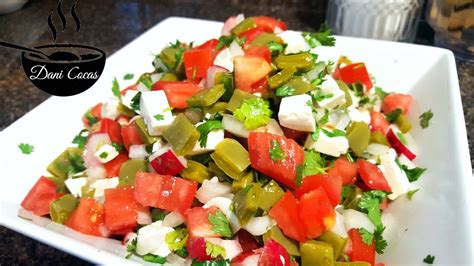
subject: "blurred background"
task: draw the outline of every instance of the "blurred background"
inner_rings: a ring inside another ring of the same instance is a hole
[[[318,30],[321,24],[326,21],[338,34],[342,35],[410,42],[425,45],[434,45],[451,49],[456,53],[458,71],[472,161],[474,156],[471,140],[474,136],[474,67],[473,59],[474,45],[474,0],[256,0],[250,1],[234,0],[78,0],[77,13],[81,20],[81,29],[78,34],[71,26],[58,35],[57,43],[64,41],[99,47],[110,55],[154,25],[170,16],[179,16],[222,21],[232,15],[243,13],[247,16],[264,15],[275,17],[285,21],[291,30],[312,31]],[[52,37],[47,21],[48,14],[56,8],[57,0],[0,0],[0,40],[31,47],[51,42]],[[51,96],[34,87],[27,79],[22,69],[18,51],[0,48],[0,131]],[[4,227],[0,227],[1,242],[0,247],[0,265],[32,264],[37,265],[88,265],[86,262],[16,233]],[[76,0],[63,0],[63,7],[66,11]],[[59,23],[53,19],[53,23]]]

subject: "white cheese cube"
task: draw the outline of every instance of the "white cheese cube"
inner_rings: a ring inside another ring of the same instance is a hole
[[[132,100],[136,95],[139,91],[137,90],[127,90],[124,96],[122,96],[122,104],[129,108],[129,109],[133,109],[131,105],[132,104]],[[135,111],[137,111],[136,109]]]
[[[140,145],[131,145],[129,149],[129,158],[134,159],[145,159],[145,158],[148,154],[147,152],[144,144]]]
[[[300,32],[298,32],[287,30],[277,35],[288,45],[286,46],[284,53],[287,54],[293,54],[301,52],[305,52],[310,50],[310,48]]]
[[[207,139],[206,145],[202,148],[199,141],[198,141],[193,148],[189,153],[189,155],[201,154],[204,153],[212,151],[215,149],[216,145],[220,143],[224,138],[224,129],[215,129],[217,130],[213,130],[208,134]],[[199,123],[195,125],[197,126],[202,123]]]
[[[312,132],[315,130],[315,120],[313,115],[312,108],[308,103],[312,103],[312,99],[310,95],[302,94],[288,97],[284,97],[281,101],[278,117],[281,125],[288,128],[301,131]]]
[[[223,114],[222,125],[225,130],[229,132],[238,137],[247,138],[248,138],[249,131],[248,130],[241,121],[238,120],[231,115],[229,114]]]
[[[333,108],[337,106],[340,106],[346,103],[345,94],[339,87],[337,83],[331,76],[327,75],[325,80],[321,85],[321,91],[322,95],[327,95],[332,94],[332,96],[328,98],[325,98],[319,101],[318,100],[318,105],[323,108],[329,108],[327,109]]]
[[[104,191],[105,189],[114,188],[119,184],[119,179],[118,177],[115,177],[111,178],[97,179],[94,183],[90,184],[90,187],[95,189],[94,196],[94,198],[98,199],[104,196]]]
[[[88,179],[87,181],[87,177],[83,177],[79,178],[70,178],[64,181],[64,182],[70,193],[76,197],[82,196],[81,195],[81,188],[86,185],[87,185]]]
[[[367,124],[370,124],[371,119],[370,116],[370,112],[366,109],[353,108],[349,108],[349,113],[348,113],[353,123],[354,122],[363,122]]]
[[[101,146],[100,147],[94,154],[95,157],[102,163],[106,163],[112,160],[116,157],[117,157],[119,153],[112,145],[108,144],[105,144]]]
[[[146,92],[142,92],[140,100],[140,110],[144,118],[144,120],[147,126],[148,132],[150,135],[155,136],[161,135],[166,128],[173,122],[174,118],[171,111],[166,95],[164,91],[148,91]]]
[[[109,99],[109,100],[105,102],[102,106],[101,111],[101,117],[104,118],[108,118],[114,120],[119,116],[119,113],[117,108],[119,104],[119,102],[115,99]]]
[[[305,148],[309,149],[313,149],[318,152],[326,154],[331,156],[338,157],[342,154],[346,153],[349,147],[349,144],[347,138],[343,136],[331,137],[327,136],[323,131],[320,131],[319,137],[316,142],[312,139],[311,135],[308,136],[305,143]]]
[[[214,60],[213,64],[217,66],[221,66],[221,67],[225,68],[231,72],[233,72],[233,66],[234,68],[233,62],[233,58],[230,52],[229,48],[226,48],[219,52]]]
[[[389,153],[380,156],[381,166],[383,167],[379,167],[384,175],[386,180],[392,191],[392,193],[388,195],[389,199],[393,200],[403,194],[407,193],[409,189],[409,181],[404,171],[397,165],[396,161],[397,155],[394,149],[390,149]]]
[[[171,227],[162,226],[162,221],[158,221],[143,227],[138,230],[137,243],[137,254],[141,255],[145,255],[149,253],[163,257],[168,256],[171,252],[166,242],[166,235],[175,230]]]

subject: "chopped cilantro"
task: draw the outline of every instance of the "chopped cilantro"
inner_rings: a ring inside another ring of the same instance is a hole
[[[368,218],[373,222],[373,224],[377,226],[377,225],[381,224],[381,219],[380,204],[385,198],[387,194],[386,192],[379,190],[372,190],[363,193],[361,198],[359,199],[358,206],[361,210],[362,211],[367,213],[368,214]]]
[[[419,191],[419,189],[416,189],[408,191],[406,195],[409,200],[410,200],[412,199],[414,194]]]
[[[216,47],[216,50],[219,50],[225,46],[229,46],[235,38],[237,36],[233,35],[228,36],[222,35],[224,36],[219,37],[219,41]]]
[[[354,91],[354,95],[358,97],[362,97],[364,95],[363,86],[361,83],[357,82],[355,83],[350,86],[353,90]],[[356,68],[359,66],[354,67]]]
[[[423,113],[419,116],[420,122],[420,126],[424,129],[428,127],[429,125],[430,120],[432,119],[434,115],[431,110],[429,110]]]
[[[294,93],[295,89],[290,86],[286,85],[284,85],[278,88],[277,89],[275,95],[281,97],[292,96]]]
[[[133,110],[140,110],[140,104],[141,92],[137,92],[139,93],[136,93],[134,97],[131,99],[131,103],[130,106],[131,106]]]
[[[423,259],[423,263],[424,262],[428,264],[433,264],[435,259],[435,256],[429,255],[428,255]]]
[[[209,222],[212,226],[211,230],[220,235],[226,237],[231,237],[232,235],[232,231],[231,231],[229,223],[226,217],[221,210],[216,210],[213,214],[209,214],[208,216],[208,220]]]
[[[282,53],[285,48],[284,45],[281,44],[274,41],[272,41],[268,43],[267,46],[270,51],[272,55],[276,55]]]
[[[358,230],[363,242],[367,245],[372,245],[373,243],[374,237],[373,233],[369,232],[366,228],[358,228]]]
[[[318,46],[334,46],[335,44],[335,39],[332,35],[332,29],[330,29],[325,23],[323,24],[322,24],[320,29],[319,32],[312,32],[314,33],[307,32],[303,32],[302,35],[305,40],[311,48],[314,48]]]
[[[99,156],[102,160],[103,159],[107,158],[108,154],[107,152],[103,152],[99,154]]]
[[[252,130],[265,125],[268,123],[272,114],[268,101],[264,100],[258,97],[257,98],[245,99],[237,110],[234,111],[234,117],[238,120],[243,122],[246,128]]]
[[[285,159],[285,153],[282,149],[278,141],[273,139],[274,140],[271,140],[269,152],[270,157],[273,162],[284,161]]]
[[[123,150],[123,146],[120,144],[114,142],[113,141],[111,145],[115,148],[115,149],[117,152],[121,152]]]
[[[184,258],[185,258],[189,255],[187,250],[185,246],[180,249],[174,251],[175,253],[176,254],[181,257]]]
[[[333,129],[333,131],[330,131],[323,128],[321,128],[321,129],[325,135],[331,138],[336,137],[344,136],[345,138],[346,134],[344,131],[337,129]]]
[[[324,115],[319,119],[318,123],[319,125],[323,125],[327,123],[328,123],[329,119],[329,112],[326,108],[324,111]]]
[[[383,89],[379,87],[375,87],[375,92],[377,96],[378,96],[381,101],[385,100],[383,99],[389,94],[383,90]]]
[[[119,84],[117,80],[117,78],[114,78],[112,82],[112,89],[113,95],[119,99],[120,100],[122,99],[121,96]]]
[[[90,110],[89,108],[85,114],[85,116],[89,124],[89,126],[91,126],[98,122],[98,119],[93,116],[91,112],[91,108]]]
[[[383,233],[386,227],[381,224],[378,225],[376,225],[376,228],[373,235],[374,235],[375,244],[376,252],[379,254],[383,254],[385,249],[387,246],[388,245],[386,240],[383,237]]]
[[[393,123],[398,117],[398,116],[402,114],[402,110],[399,108],[396,109],[392,111],[388,114],[386,116],[387,121],[391,123]]]
[[[161,220],[162,221],[166,215],[166,213],[157,208],[152,208],[150,213],[153,222]]]
[[[396,161],[396,162],[400,168],[404,171],[408,178],[409,182],[413,182],[417,181],[422,174],[428,169],[424,168],[417,167],[410,169],[405,165],[401,164],[397,158]]]
[[[129,73],[128,73],[124,75],[123,79],[125,80],[129,80],[133,79],[134,75],[135,74]]]
[[[18,146],[22,153],[25,154],[31,154],[34,150],[34,146],[30,144],[24,143],[20,143]]]
[[[319,154],[321,153],[311,150],[308,151],[304,151],[304,173],[307,177],[308,176],[316,174],[326,173],[327,168],[325,159]]]
[[[207,240],[205,244],[206,248],[206,255],[207,255],[213,258],[220,258],[218,257],[225,258],[226,256],[226,251],[223,247],[212,243],[208,241]]]
[[[162,257],[157,255],[149,254],[147,254],[143,256],[143,260],[148,262],[162,264],[166,263],[166,257]]]
[[[160,121],[164,120],[164,116],[162,114],[158,114],[153,117],[158,121]]]
[[[310,92],[310,93],[314,101],[320,102],[321,101],[325,99],[333,97],[334,95],[333,93],[325,94],[324,95],[320,89],[317,89]]]
[[[321,130],[318,126],[316,129],[311,135],[312,140],[316,142],[319,138],[319,135]]]
[[[200,133],[199,142],[201,147],[206,147],[209,133],[214,130],[220,129],[224,128],[222,126],[222,122],[218,120],[208,120],[198,126],[197,125],[197,129]]]
[[[83,134],[89,131],[85,130],[87,129],[83,129],[76,135],[72,141],[73,144],[77,144],[78,146],[78,148],[84,148],[84,146],[87,140],[88,136],[88,134]]]

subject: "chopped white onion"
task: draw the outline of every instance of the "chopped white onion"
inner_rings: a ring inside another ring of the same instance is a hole
[[[106,178],[107,176],[105,169],[102,165],[95,165],[97,166],[92,166],[87,168],[86,171],[88,178],[89,181],[92,182],[96,180]]]
[[[171,212],[164,217],[162,225],[164,226],[171,227],[175,227],[180,225],[184,223],[185,220],[183,216],[178,212],[175,211]]]
[[[111,144],[111,141],[107,133],[94,133],[90,135],[89,135],[88,139],[85,145],[84,153],[83,157],[84,161],[84,165],[87,167],[94,166],[99,166],[103,164],[94,156],[94,155],[101,146],[105,144]]]
[[[218,197],[230,192],[232,190],[231,185],[228,184],[224,182],[219,182],[217,177],[214,177],[210,180],[204,180],[201,186],[196,193],[196,198],[201,202],[205,204],[206,203],[213,198]]]
[[[375,228],[373,224],[368,217],[367,214],[350,209],[349,209],[342,211],[342,212],[344,219],[344,224],[346,231],[348,231],[353,228],[364,228],[371,232],[373,232]]]
[[[276,223],[273,219],[268,216],[264,216],[260,217],[252,217],[249,221],[244,227],[249,233],[255,236],[259,236],[262,235],[274,226]]]
[[[136,220],[138,224],[143,225],[147,225],[152,223],[152,220],[150,212],[148,208],[141,210],[137,210],[137,218]]]
[[[129,149],[129,158],[134,159],[141,159],[141,160],[145,159],[148,154],[146,150],[145,145],[131,145]]]
[[[233,115],[228,114],[224,114],[223,116],[222,123],[223,129],[235,135],[236,136],[244,138],[248,138],[249,131],[245,127],[243,123],[232,116]]]
[[[237,56],[243,56],[245,54],[243,50],[239,44],[235,41],[234,41],[230,44],[229,49],[229,51],[231,55],[232,59],[233,58]]]
[[[225,35],[226,36],[230,35],[232,29],[246,18],[244,16],[243,14],[238,14],[240,15],[229,17],[225,22],[223,27],[221,31],[221,35]]]

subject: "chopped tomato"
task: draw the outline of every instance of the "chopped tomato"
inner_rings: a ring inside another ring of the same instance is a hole
[[[308,176],[304,178],[300,187],[296,189],[295,194],[299,198],[304,194],[318,188],[323,188],[325,191],[333,207],[335,207],[339,202],[342,190],[342,179],[340,175],[320,174],[315,174],[317,175]]]
[[[108,134],[111,141],[118,144],[122,144],[121,128],[119,124],[115,121],[111,119],[107,118],[105,118],[101,120],[101,124],[99,132],[106,133]]]
[[[259,132],[250,132],[248,139],[248,145],[251,164],[253,168],[278,181],[290,187],[294,188],[298,187],[295,182],[296,178],[297,167],[302,167],[304,164],[304,152],[301,146],[293,140],[285,137],[269,133]],[[275,147],[283,153],[281,159],[272,160],[270,153],[271,148],[275,149]]]
[[[205,237],[221,237],[221,235],[212,230],[212,226],[208,219],[209,215],[213,214],[219,208],[215,207],[207,208],[199,207],[195,207],[188,210],[187,215],[187,225],[190,238]]]
[[[43,176],[41,176],[22,201],[21,206],[25,209],[32,212],[37,215],[41,216],[49,214],[50,203],[55,199],[60,196],[56,191],[56,186],[54,182],[47,178]]]
[[[170,107],[175,108],[182,109],[187,107],[187,99],[194,95],[194,94],[200,90],[196,83],[189,81],[159,81],[155,83],[154,82],[152,90],[163,90],[167,97]]]
[[[212,52],[212,61],[214,61],[214,60],[217,55],[225,46],[220,48],[218,51],[217,47],[219,42],[219,40],[215,39],[210,39],[201,45],[196,48],[203,49],[210,48]]]
[[[236,88],[249,92],[253,91],[252,90],[252,85],[263,78],[271,71],[271,67],[264,57],[261,56],[246,55],[242,56],[238,56],[234,58],[234,68],[235,82]]]
[[[281,126],[282,129],[286,137],[294,140],[298,142],[301,142],[305,140],[307,136],[308,133],[306,132],[299,131]]]
[[[163,175],[175,175],[179,173],[183,170],[185,169],[185,167],[174,153],[172,150],[168,150],[150,162],[151,167],[152,166],[156,173]]]
[[[356,180],[358,171],[357,168],[357,164],[354,162],[349,162],[343,155],[336,160],[334,162],[333,168],[329,169],[328,174],[333,175],[339,175],[342,179],[343,186],[344,185],[353,184]]]
[[[260,56],[265,58],[269,64],[270,62],[271,64],[271,53],[267,46],[252,46],[245,50],[245,55],[256,56]]]
[[[267,92],[267,81],[266,77],[265,77],[260,80],[253,84],[252,84],[251,88],[251,92],[254,93],[261,93],[263,97],[266,96]]]
[[[150,206],[163,209],[170,211],[179,211],[183,213],[190,208],[197,190],[197,183],[193,181],[189,181],[181,178],[171,176],[161,175],[154,173],[138,172],[135,177],[134,197],[136,201],[145,207]]]
[[[104,203],[105,215],[105,223],[108,229],[116,231],[121,230],[128,229],[136,227],[137,223],[137,204],[135,200],[133,194],[133,188],[129,186],[125,186],[111,189],[107,189],[104,191],[105,199]]]
[[[338,70],[337,74],[345,83],[349,83],[350,84],[359,82],[364,85],[367,91],[371,89],[373,86],[371,79],[364,63],[354,63],[345,66],[339,69]]]
[[[129,125],[121,128],[121,133],[123,141],[123,143],[127,151],[129,150],[130,146],[135,145],[139,145],[144,143],[141,137],[138,129],[137,126],[133,125]]]
[[[206,77],[207,70],[213,63],[214,58],[215,54],[215,51],[209,47],[205,48],[200,48],[198,47],[193,49],[185,51],[183,57],[186,75],[187,79],[192,80],[200,79]]]
[[[99,227],[104,224],[105,215],[104,212],[104,208],[102,204],[98,203],[93,199],[87,198],[81,198],[80,202],[78,206],[74,211],[66,222],[65,225],[81,233],[90,235],[101,236],[100,232]]]
[[[262,250],[261,255],[258,262],[258,266],[286,266],[291,264],[289,255],[285,248],[283,247],[277,242],[271,239],[266,241]]]
[[[387,192],[391,192],[391,189],[386,180],[385,177],[379,168],[375,165],[365,160],[360,159],[356,161],[359,174],[364,182],[369,188],[379,190],[383,190]]]
[[[370,123],[371,131],[379,131],[383,134],[385,135],[389,128],[390,124],[386,119],[384,115],[379,112],[373,111],[371,111],[370,114]]]
[[[241,246],[242,250],[242,252],[252,251],[253,250],[259,248],[259,244],[251,234],[247,231],[243,229],[240,229],[236,234],[236,238]]]
[[[329,229],[333,227],[335,223],[335,214],[334,209],[329,200],[324,189],[320,187],[310,192],[305,194],[299,199],[298,210],[299,217],[302,224],[305,232],[306,238],[310,239],[315,238],[321,235],[324,231]]]
[[[207,260],[212,260],[212,257],[208,256],[206,250],[206,240],[202,237],[198,237],[200,238],[188,238],[188,239],[186,243],[186,248],[188,252],[190,257],[198,262],[201,262]]]
[[[287,25],[282,21],[271,17],[265,16],[257,16],[252,18],[258,27],[261,28],[267,32],[273,33],[274,32],[276,27],[284,31],[287,30]]]
[[[126,154],[122,153],[119,154],[119,155],[112,160],[104,164],[104,166],[106,173],[107,177],[114,177],[118,176],[121,167],[123,163],[129,160],[129,158]]]
[[[392,94],[385,96],[385,97],[382,104],[382,110],[384,114],[388,114],[396,109],[401,109],[403,113],[403,114],[407,114],[409,112],[410,106],[413,100],[413,98],[411,95],[398,93],[392,93]]]
[[[365,244],[363,241],[358,229],[353,228],[348,231],[348,235],[350,239],[351,243],[351,250],[348,255],[350,259],[350,261],[364,261],[369,263],[374,266],[375,260],[375,246],[374,244],[370,245]]]
[[[298,241],[303,242],[305,241],[305,234],[303,225],[300,220],[298,213],[298,203],[291,192],[287,191],[283,197],[272,207],[269,213],[270,217],[274,219],[279,227],[283,232],[287,236]]]
[[[90,113],[94,119],[96,119],[98,122],[101,118],[102,107],[102,103],[99,103],[90,109]],[[86,115],[85,113],[82,118],[83,125],[90,126],[89,120]]]
[[[258,27],[251,29],[240,34],[239,37],[240,39],[245,38],[244,40],[244,44],[247,45],[251,43],[257,36],[265,32],[265,31]]]
[[[132,90],[137,90],[137,84],[133,84],[135,85],[131,85],[124,89],[120,92],[122,96],[125,96],[126,92]]]

